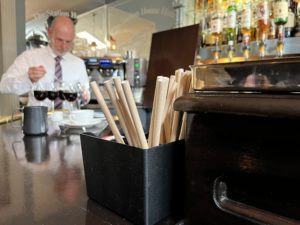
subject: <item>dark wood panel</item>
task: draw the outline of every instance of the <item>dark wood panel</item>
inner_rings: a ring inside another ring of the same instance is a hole
[[[300,154],[297,148],[299,136],[295,131],[300,125],[299,114],[300,96],[292,95],[235,94],[206,93],[208,94],[191,94],[177,99],[174,105],[176,110],[187,111],[187,128],[185,141],[186,157],[186,201],[185,208],[187,224],[192,225],[229,225],[280,224],[300,224],[299,189],[299,178],[300,173],[299,164]]]
[[[152,40],[151,47],[148,70],[147,75],[147,80],[145,92],[144,97],[144,105],[147,107],[152,108],[156,78],[156,77],[160,75],[169,76],[173,74],[177,68],[189,69],[189,66],[194,64],[195,60],[198,36],[198,24],[195,25],[190,26],[154,33],[152,36]]]

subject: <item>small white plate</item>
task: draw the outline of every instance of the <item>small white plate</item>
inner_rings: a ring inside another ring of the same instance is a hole
[[[83,127],[88,128],[96,125],[100,123],[102,123],[100,122],[104,119],[100,118],[94,118],[90,123],[86,124],[82,124],[74,123],[74,122],[69,120],[65,120],[63,121],[63,125],[68,126],[70,128],[81,128]]]
[[[103,112],[95,111],[94,112],[94,118],[104,118],[105,117]]]

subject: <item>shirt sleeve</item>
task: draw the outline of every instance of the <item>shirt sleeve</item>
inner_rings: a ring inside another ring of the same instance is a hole
[[[24,52],[16,58],[14,62],[2,76],[0,84],[0,92],[21,95],[26,93],[30,91],[32,87],[32,83],[29,78],[27,72],[29,67],[27,61],[28,63],[28,56],[26,52]]]

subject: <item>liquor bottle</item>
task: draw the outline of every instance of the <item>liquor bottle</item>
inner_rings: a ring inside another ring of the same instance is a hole
[[[288,38],[293,36],[293,30],[295,26],[295,18],[296,2],[295,2],[292,0],[288,0],[289,4],[288,13],[288,21],[285,25],[285,37],[287,37]]]
[[[195,0],[194,5],[194,23],[197,23],[202,20],[205,15],[204,2],[204,0]]]
[[[205,6],[205,11],[204,13],[205,21],[203,25],[204,27],[203,32],[202,36],[203,34],[204,41],[203,39],[204,45],[204,46],[208,47],[214,45],[214,38],[212,34],[211,33],[211,17],[213,13],[213,4],[212,0],[207,0],[207,2]]]
[[[222,0],[219,0],[215,1],[213,13],[211,19],[210,30],[211,28],[211,33],[215,40],[215,48],[213,52],[214,58],[216,62],[219,58],[220,52],[221,52],[220,47],[220,42],[222,38],[223,23],[222,19],[223,19],[221,7],[220,8]]]
[[[206,4],[207,13],[210,14],[212,13],[214,9],[212,8],[214,7],[213,0],[207,0],[207,6]]]
[[[269,18],[269,23],[268,34],[268,38],[266,39],[275,39],[276,37],[276,26],[274,20],[274,14],[273,10],[275,9],[273,7],[274,5],[272,0],[269,5],[270,5],[270,8],[269,13],[270,11]]]
[[[227,45],[228,40],[227,39],[227,8],[225,12],[224,10],[223,19],[223,29],[222,40],[222,44]]]
[[[199,36],[199,42],[201,47],[204,47],[205,45],[206,36],[208,32],[207,21],[207,16],[205,12],[203,0],[195,0],[194,4],[195,18],[195,23],[199,23],[199,33],[198,38]]]
[[[300,37],[300,4],[299,0],[293,0],[294,3],[295,1],[295,11],[294,9],[295,14],[296,24],[293,30],[293,34],[291,34],[295,37]]]
[[[278,38],[276,47],[277,55],[277,56],[281,57],[283,55],[284,47],[284,41],[283,43],[284,35],[284,25],[287,23],[288,19],[288,0],[274,0],[273,4],[274,22],[278,29]]]
[[[195,0],[194,5],[194,23],[196,23],[200,22],[201,16],[201,12],[202,14],[201,9],[201,0]]]
[[[252,12],[251,29],[251,36],[250,40],[253,41],[259,42],[258,41],[258,34],[257,17],[257,10],[255,8],[257,5],[257,0],[252,0],[251,3],[252,8]]]
[[[269,1],[267,0],[259,0],[257,3],[257,9],[256,13],[258,30],[259,34],[259,53],[260,57],[264,57],[266,52],[266,41],[269,24]]]
[[[227,47],[228,53],[228,57],[230,61],[232,60],[233,56],[233,52],[235,51],[234,47],[236,40],[237,30],[237,9],[236,5],[235,0],[231,0],[228,6],[227,11],[227,31],[226,29],[227,37],[227,42],[228,46]]]
[[[250,0],[245,0],[242,8],[241,19],[241,30],[243,37],[243,55],[246,61],[249,57],[250,45],[251,38],[251,34],[252,16],[253,15],[251,6],[252,6]]]
[[[227,45],[227,12],[228,4],[228,0],[222,0],[222,7],[221,11],[222,9],[223,19],[223,24],[222,39],[222,43],[223,45]]]
[[[274,21],[276,25],[283,25],[287,23],[288,19],[288,9],[289,7],[288,0],[274,0],[273,4]]]

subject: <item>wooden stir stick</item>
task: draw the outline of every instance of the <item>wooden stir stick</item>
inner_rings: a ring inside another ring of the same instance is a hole
[[[153,141],[154,124],[154,120],[156,108],[157,103],[156,105],[158,94],[157,95],[158,89],[158,80],[160,76],[159,75],[156,79],[155,91],[154,92],[153,104],[151,113],[150,124],[148,138],[148,143],[149,147],[152,147],[153,145],[152,141]]]
[[[117,142],[123,144],[125,144],[119,131],[112,116],[100,90],[98,84],[94,81],[93,80],[90,84],[92,89],[103,112],[105,116],[113,134],[114,135]]]
[[[112,85],[112,81],[110,80],[108,80],[104,82],[104,85],[110,98],[113,105],[116,111],[122,128],[124,132],[126,138],[128,142],[128,144],[132,146],[133,144],[133,142],[129,133],[128,128],[126,125],[126,123],[123,115],[121,111],[120,106],[118,103],[118,100],[114,89]]]
[[[138,147],[142,146],[138,137],[137,129],[136,128],[131,114],[129,109],[125,94],[121,83],[121,79],[118,77],[114,77],[113,80],[116,91],[118,95],[120,106],[125,121],[131,136],[134,143],[134,146]]]
[[[126,80],[121,82],[126,98],[130,112],[135,125],[137,132],[141,145],[140,147],[144,149],[148,149],[149,148],[148,145],[144,132],[141,122],[138,112],[135,102],[134,97],[131,90],[130,85],[128,80]]]
[[[171,140],[170,140],[171,142],[175,141],[177,137],[179,124],[180,114],[178,111],[174,111],[173,109],[172,123]],[[180,97],[182,94],[183,88],[182,83],[183,71],[184,73],[183,69],[179,69],[175,71],[175,76],[177,84],[176,96],[174,97],[176,98]]]
[[[175,76],[173,75],[171,75],[169,79],[167,95],[165,106],[164,108],[163,121],[161,136],[161,144],[168,143],[170,139],[170,137],[171,131],[170,133],[171,127],[171,109],[173,102],[173,97],[176,90],[176,85]]]
[[[178,140],[183,140],[185,138],[186,132],[186,126],[187,114],[185,111],[183,114],[181,128]],[[185,88],[184,89],[184,93],[188,93],[192,91],[192,73],[191,71],[187,71],[185,72],[187,77],[186,82]]]
[[[157,146],[159,145],[161,130],[163,122],[164,113],[164,109],[166,101],[167,93],[169,78],[165,77],[158,77],[157,80],[156,85],[158,86],[156,94],[157,94],[156,99],[155,105],[152,107],[155,108],[154,114],[152,115],[153,119],[153,126],[152,141],[152,145],[151,147]]]

